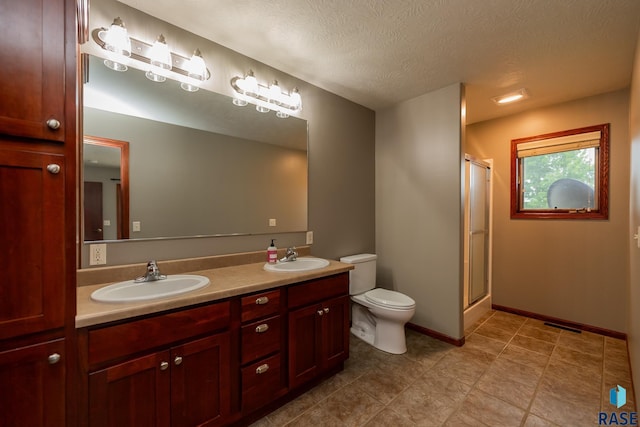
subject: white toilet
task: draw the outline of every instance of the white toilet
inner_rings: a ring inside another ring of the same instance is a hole
[[[351,333],[366,342],[383,351],[394,354],[402,354],[406,352],[406,345],[404,325],[415,315],[415,300],[402,293],[381,288],[375,288],[376,282],[376,264],[377,254],[359,254],[340,258],[340,262],[354,264],[355,268],[350,271],[350,293],[352,302]]]

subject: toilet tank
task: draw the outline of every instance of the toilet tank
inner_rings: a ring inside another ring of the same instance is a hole
[[[377,255],[373,254],[358,254],[340,258],[340,262],[351,264],[354,264],[354,269],[349,271],[350,277],[349,291],[350,295],[354,295],[363,293],[374,288],[376,284],[376,263]]]

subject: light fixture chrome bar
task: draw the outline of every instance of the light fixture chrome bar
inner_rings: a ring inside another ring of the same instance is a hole
[[[136,60],[151,65],[150,54],[152,45],[136,38],[129,36],[131,43],[131,55],[128,59]],[[189,64],[190,58],[170,51],[172,62],[170,71],[186,77],[194,78],[189,75]],[[105,37],[108,29],[104,28],[97,28],[92,31],[92,39],[103,49],[105,49]],[[203,81],[207,80],[212,76],[208,68],[206,70],[206,75]]]
[[[249,103],[256,105],[256,109],[261,112],[268,112],[272,110],[276,111],[277,116],[281,118],[286,118],[291,114],[301,110],[301,98],[296,87],[289,93],[283,91],[275,80],[269,87],[263,84],[257,83],[251,69],[245,77],[236,76],[231,79],[230,83],[236,94],[233,103],[239,106],[243,106]]]

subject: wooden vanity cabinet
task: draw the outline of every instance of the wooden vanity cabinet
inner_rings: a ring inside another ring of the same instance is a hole
[[[69,385],[75,382],[75,345],[74,336],[76,251],[76,156],[77,32],[76,9],[81,0],[21,0],[1,2],[0,11],[0,108],[0,264],[3,276],[0,287],[0,426],[62,426],[75,424],[73,389]]]
[[[349,283],[348,272],[337,275],[315,280],[288,287],[289,327],[289,386],[293,389],[341,368],[349,355],[349,306],[348,287]]]
[[[0,258],[8,261],[2,264],[3,275],[0,298],[0,340],[4,339],[63,327],[65,320],[65,286],[64,261],[65,241],[64,237],[65,223],[64,209],[65,183],[63,170],[65,166],[63,155],[3,149],[4,145],[0,142],[0,219]]]
[[[23,137],[64,142],[68,125],[65,113],[65,5],[70,0],[21,0],[19,1],[3,1],[0,17],[0,31],[2,67],[0,67],[0,82],[2,82],[2,102],[0,102],[0,133]],[[70,44],[75,49],[75,36]],[[75,28],[69,33],[75,35]],[[66,53],[73,55],[74,51]]]
[[[85,331],[83,339],[87,342],[88,370],[88,425],[95,426],[216,426],[226,424],[229,420],[231,404],[230,388],[231,384],[231,333],[229,329],[231,315],[230,302],[226,301],[124,323]]]
[[[241,402],[242,412],[247,414],[273,401],[287,392],[286,375],[286,359],[285,355],[286,341],[284,320],[286,316],[286,307],[283,303],[282,289],[268,291],[241,297],[241,326],[240,330],[241,356]]]
[[[0,401],[0,426],[4,427],[23,426],[65,426],[65,362],[66,358],[64,339],[54,340],[0,352],[0,383],[2,390]]]

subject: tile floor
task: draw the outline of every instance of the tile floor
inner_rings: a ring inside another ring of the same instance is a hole
[[[351,336],[350,358],[342,372],[255,423],[253,427],[288,426],[455,426],[598,426],[598,412],[629,412],[635,410],[625,341],[586,332],[576,333],[544,325],[541,321],[493,310],[466,331],[466,344],[462,347],[456,347],[409,330],[407,334],[408,353],[401,355],[391,355],[380,351]],[[628,403],[618,410],[609,403],[609,390],[618,384],[626,388]]]

